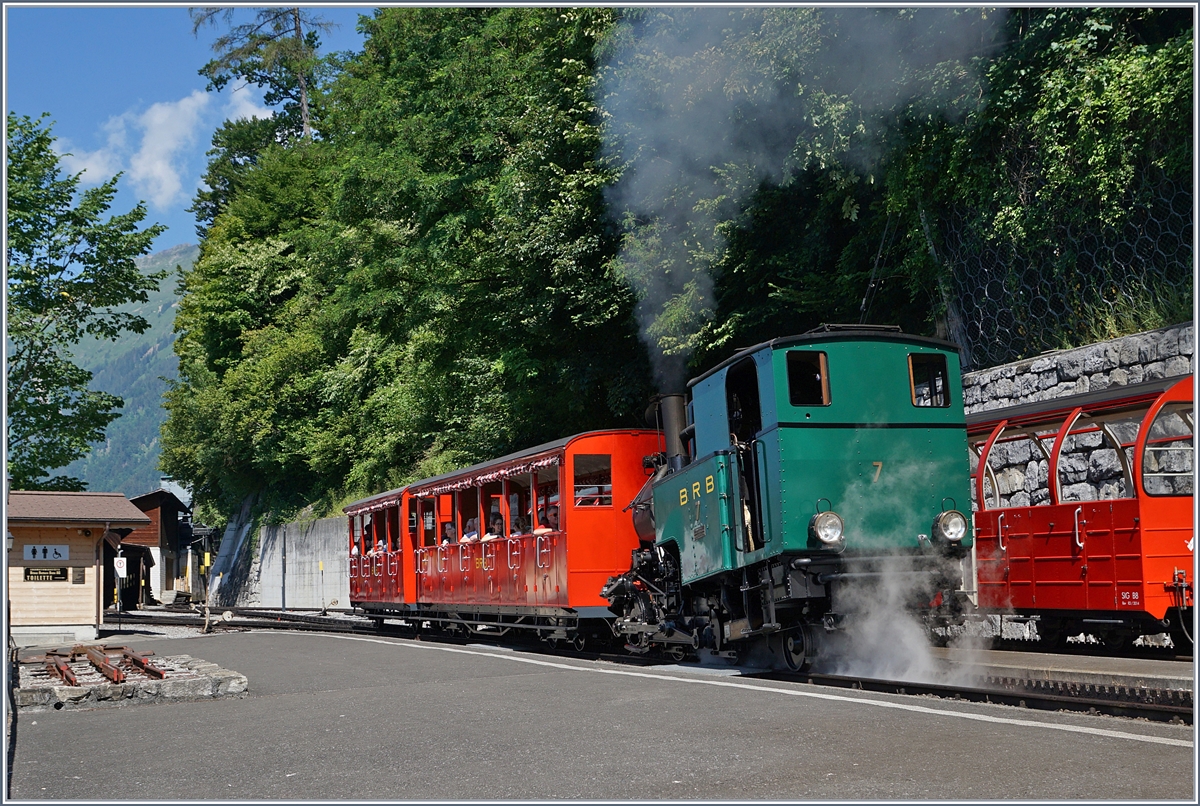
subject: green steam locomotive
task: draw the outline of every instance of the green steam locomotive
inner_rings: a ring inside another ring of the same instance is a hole
[[[826,636],[840,632],[869,606],[903,607],[931,624],[946,623],[961,613],[963,566],[971,545],[969,469],[957,347],[947,341],[904,334],[896,327],[828,325],[803,335],[777,339],[745,349],[689,383],[690,395],[660,395],[653,410],[666,436],[666,452],[652,461],[651,478],[630,506],[641,542],[628,572],[610,578],[602,593],[615,616],[614,630],[634,653],[660,649],[681,657],[703,647],[735,659],[757,643],[765,643],[795,671],[809,667]]]

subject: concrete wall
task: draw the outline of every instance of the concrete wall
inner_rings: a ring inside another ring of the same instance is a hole
[[[1187,323],[1068,350],[1059,351],[963,375],[963,389],[967,413],[975,413],[1165,378],[1180,377],[1195,371],[1193,323]],[[1132,495],[1125,487],[1118,451],[1099,433],[1069,436],[1062,455],[1062,494],[1065,501],[1098,500]],[[1048,462],[1030,439],[995,446],[988,461],[995,472],[1001,507],[1048,503]],[[1118,440],[1128,442],[1136,436],[1141,414],[1109,424]],[[971,455],[971,470],[974,474],[978,461]],[[1131,465],[1133,459],[1131,447],[1125,451]],[[1190,457],[1180,455],[1177,460],[1190,462]],[[988,483],[989,501],[994,493]]]
[[[258,607],[318,608],[329,605],[332,600],[337,600],[337,607],[349,607],[347,520],[342,517],[264,527],[260,530],[257,575]]]
[[[253,496],[245,500],[239,513],[227,526],[223,534],[218,553],[209,572],[208,603],[212,606],[254,606],[257,599],[257,592],[254,586],[256,579],[253,567],[258,558],[250,556],[250,537]]]

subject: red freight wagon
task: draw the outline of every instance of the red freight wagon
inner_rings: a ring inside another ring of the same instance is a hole
[[[639,544],[631,517],[624,510],[653,470],[642,460],[663,450],[661,433],[648,430],[611,430],[579,434],[425,480],[350,504],[344,510],[349,517],[351,603],[380,618],[387,616],[495,634],[513,629],[532,630],[545,639],[582,639],[580,620],[612,616],[600,592],[608,578],[629,570],[631,553]]]
[[[1114,646],[1136,636],[1169,632],[1177,648],[1191,649],[1194,572],[1193,465],[1193,377],[1134,385],[967,416],[969,444],[978,461],[974,475],[976,543],[976,587],[979,607],[986,612],[1038,617],[1038,636],[1054,644],[1066,636],[1087,632]]]

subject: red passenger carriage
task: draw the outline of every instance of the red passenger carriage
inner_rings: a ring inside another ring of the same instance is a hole
[[[986,611],[1038,617],[1038,635],[1052,643],[1083,631],[1100,637],[1107,645],[1119,645],[1133,636],[1169,632],[1177,648],[1191,648],[1194,573],[1193,462],[1193,377],[1157,381],[968,416],[969,447],[978,459],[974,476],[978,607]],[[1019,455],[1014,446],[1024,440],[1033,448]],[[1028,454],[1023,486],[1019,466]],[[1106,463],[1113,479],[1104,482]],[[1008,469],[996,471],[1008,458]]]
[[[651,472],[643,458],[663,451],[661,433],[647,430],[613,430],[583,433],[419,482],[349,504],[351,602],[378,618],[391,617],[496,634],[515,629],[532,630],[542,638],[581,640],[586,620],[611,616],[600,591],[609,577],[627,571],[639,540],[624,505],[633,499]],[[491,534],[484,530],[496,515],[503,526]],[[479,540],[465,541],[474,522]]]

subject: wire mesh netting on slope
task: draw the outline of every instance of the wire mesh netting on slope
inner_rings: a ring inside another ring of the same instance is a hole
[[[1102,214],[1086,215],[1078,208],[1066,217],[1049,208],[1063,209],[1064,200],[1041,200],[1035,195],[1028,205],[1046,207],[1045,211],[1025,209],[1025,220],[1050,221],[1033,234],[996,235],[996,211],[957,209],[942,222],[944,256],[950,270],[962,318],[968,369],[995,366],[1051,350],[1075,346],[1191,320],[1193,289],[1193,196],[1190,184],[1161,178],[1128,204],[1118,222],[1106,223]]]

